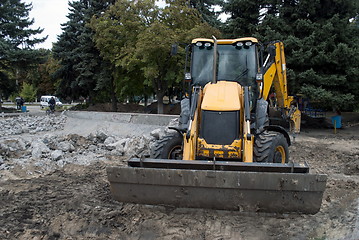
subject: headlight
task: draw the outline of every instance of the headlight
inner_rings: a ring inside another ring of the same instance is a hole
[[[204,44],[202,42],[198,42],[197,41],[196,46],[200,47]]]

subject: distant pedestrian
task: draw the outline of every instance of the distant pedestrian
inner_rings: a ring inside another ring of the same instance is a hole
[[[19,96],[15,98],[15,99],[17,110],[20,110],[22,105],[23,105],[23,101],[22,97]]]
[[[51,97],[51,98],[48,103],[49,105],[50,111],[52,112],[56,111],[55,110],[56,101],[54,97]]]

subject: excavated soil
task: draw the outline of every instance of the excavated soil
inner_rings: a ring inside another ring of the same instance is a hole
[[[290,150],[290,159],[299,162],[307,161],[313,172],[328,174],[327,188],[324,194],[321,210],[316,215],[289,214],[244,213],[233,211],[223,211],[199,209],[176,209],[153,206],[120,203],[111,199],[105,170],[107,165],[122,165],[129,156],[121,156],[115,152],[104,152],[99,155],[88,155],[96,159],[86,164],[69,163],[55,168],[44,169],[43,165],[29,163],[19,164],[13,163],[12,167],[0,171],[0,239],[264,239],[359,239],[359,126],[354,124],[334,134],[332,129],[316,130],[305,130],[297,136]],[[9,156],[5,161],[12,161]]]

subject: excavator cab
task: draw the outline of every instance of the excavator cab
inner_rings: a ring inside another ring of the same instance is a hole
[[[259,64],[257,40],[253,38],[248,39],[238,40],[239,41],[234,40],[227,42],[220,41],[220,43],[227,43],[225,44],[217,44],[217,62],[217,66],[213,66],[215,54],[214,40],[210,39],[196,39],[192,41],[192,62],[191,67],[192,85],[197,85],[204,86],[209,82],[213,81],[213,75],[215,72],[217,81],[228,81],[237,82],[243,86],[256,86],[255,80],[260,68]]]
[[[251,107],[253,107],[259,94],[258,84],[255,79],[261,79],[261,70],[259,53],[260,51],[258,41],[254,38],[242,38],[244,39],[224,40],[220,40],[220,44],[213,39],[193,39],[191,46],[191,50],[192,54],[191,59],[191,72],[186,74],[187,78],[190,82],[190,86],[200,86],[204,87],[207,83],[213,83],[219,81],[223,81],[236,82],[242,86],[247,86],[250,88],[251,102]],[[214,58],[216,58],[216,63],[214,63]],[[215,50],[217,54],[214,53]]]
[[[150,158],[130,159],[126,167],[108,167],[107,170],[111,191],[115,199],[125,202],[184,207],[220,209],[246,211],[315,213],[319,211],[326,182],[326,175],[309,173],[309,166],[305,163],[297,163],[293,159],[289,162],[289,147],[291,143],[289,133],[282,127],[269,124],[267,101],[270,89],[275,89],[278,104],[284,118],[291,123],[292,131],[298,132],[300,128],[300,113],[287,90],[286,67],[283,44],[279,41],[268,44],[269,53],[265,60],[262,56],[262,48],[257,39],[252,38],[224,39],[223,40],[199,38],[193,40],[191,46],[190,71],[185,74],[185,80],[188,84],[189,97],[182,100],[178,127],[172,127],[175,132],[158,140],[152,147]]]

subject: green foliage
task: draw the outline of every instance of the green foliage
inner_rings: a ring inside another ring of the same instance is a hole
[[[0,32],[2,48],[6,48],[4,45],[11,48],[20,46],[26,49],[35,45],[35,44],[43,42],[46,38],[33,38],[33,34],[34,35],[41,33],[44,29],[33,29],[29,28],[34,22],[33,18],[30,20],[28,16],[30,11],[32,7],[31,4],[27,4],[23,3],[19,0],[8,0],[0,2],[0,28],[2,31]]]
[[[89,107],[89,103],[81,103],[79,104],[78,104],[69,108],[69,110],[76,111],[81,110],[85,110]]]
[[[26,76],[27,82],[32,83],[37,89],[37,95],[38,99],[41,95],[55,95],[56,88],[58,87],[58,83],[61,79],[55,79],[53,76],[54,74],[60,66],[57,60],[54,59],[51,52],[52,51],[46,50],[47,54],[47,57],[45,62],[37,65],[37,66],[33,68],[28,71]]]
[[[20,95],[26,102],[34,102],[36,100],[36,96],[37,90],[34,86],[30,84],[24,83],[21,90]]]
[[[190,0],[190,6],[198,10],[204,22],[208,23],[210,25],[219,29],[222,28],[222,24],[223,25],[219,19],[219,14],[222,12],[216,12],[214,9],[215,5],[220,7],[224,5],[224,1],[222,0]]]
[[[94,34],[92,30],[88,25],[92,16],[99,15],[112,4],[113,0],[104,1],[100,0],[82,0],[78,1],[69,2],[69,7],[68,22],[62,25],[63,32],[59,37],[58,41],[53,48],[54,58],[59,61],[60,68],[53,74],[53,78],[60,79],[57,90],[58,95],[64,97],[68,96],[72,98],[86,97],[90,96],[90,100],[94,100],[99,91],[106,89],[109,92],[113,91],[112,82],[112,69],[108,62],[103,59],[94,44],[93,39]]]
[[[291,94],[304,93],[314,101],[319,101],[323,108],[329,106],[347,110],[351,110],[355,102],[359,102],[359,38],[359,27],[354,23],[359,14],[358,2],[354,0],[343,0],[339,1],[333,0],[322,1],[302,0],[297,1],[287,0],[282,1],[276,0],[268,0],[265,4],[261,1],[237,0],[230,0],[225,6],[225,10],[231,14],[226,31],[231,37],[239,37],[245,35],[257,37],[263,42],[278,40],[282,40],[285,45],[287,67],[290,72],[289,83]]]
[[[135,2],[127,0],[119,0],[107,11],[99,17],[94,17],[91,22],[91,26],[95,32],[95,42],[103,57],[111,62],[115,67],[116,76],[115,85],[120,97],[139,95],[146,95],[153,91],[157,94],[158,105],[159,107],[158,111],[161,112],[162,98],[169,87],[175,86],[179,84],[183,78],[184,52],[184,48],[180,44],[179,54],[175,56],[170,55],[171,45],[175,43],[188,43],[193,37],[209,37],[213,34],[219,36],[219,31],[211,27],[206,23],[202,22],[200,15],[196,9],[188,7],[186,1],[168,1],[169,6],[163,9],[159,9],[155,4],[155,0],[140,0]]]
[[[311,96],[312,105],[314,105],[314,107],[320,107],[326,109],[331,110],[331,108],[336,109],[345,109],[352,108],[354,107],[353,103],[354,97],[355,96],[349,93],[347,94],[341,94],[337,92],[339,91],[330,91],[326,90],[321,87],[317,87],[312,85],[305,85],[301,88],[301,92],[307,96]]]
[[[258,0],[228,0],[224,5],[224,11],[230,15],[229,19],[227,20],[227,24],[224,30],[227,36],[232,38],[253,36],[256,31],[257,25],[259,24],[260,12],[260,5]]]
[[[16,96],[17,98],[19,94],[15,93],[12,94],[8,97],[11,102],[15,103]]]
[[[16,89],[16,81],[12,81],[14,80],[11,78],[11,74],[12,74],[9,70],[1,69],[0,70],[0,97],[8,98],[12,92],[14,92]]]
[[[12,92],[16,90],[15,81],[22,80],[17,77],[38,63],[42,62],[44,55],[41,51],[33,49],[36,44],[45,41],[46,38],[36,38],[35,36],[43,31],[43,29],[32,29],[30,28],[34,21],[33,19],[30,20],[28,16],[31,9],[31,4],[27,4],[23,3],[19,0],[8,0],[0,2],[0,63],[0,95],[4,94],[4,95],[9,96]]]

